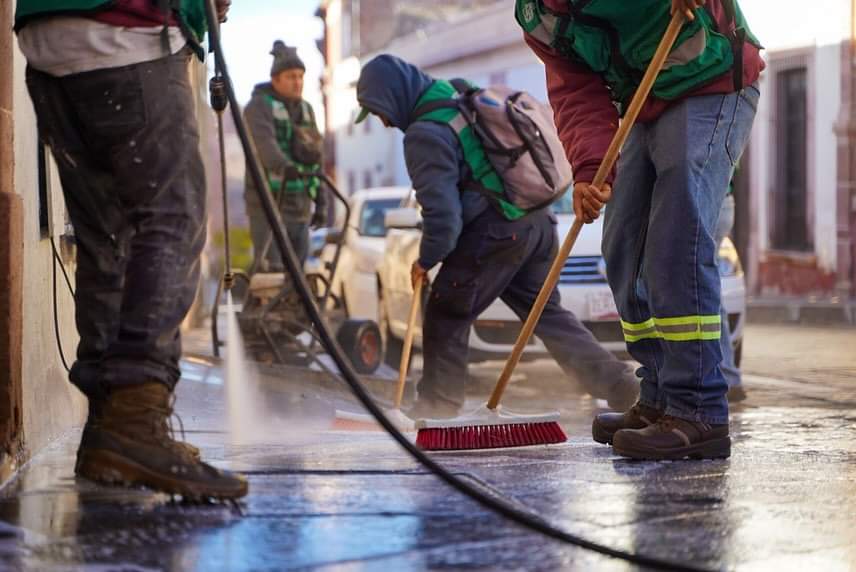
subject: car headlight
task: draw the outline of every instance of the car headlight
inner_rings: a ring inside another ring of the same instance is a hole
[[[718,253],[718,266],[721,277],[730,277],[741,276],[743,273],[742,266],[735,246],[730,238],[725,237],[720,245]]]

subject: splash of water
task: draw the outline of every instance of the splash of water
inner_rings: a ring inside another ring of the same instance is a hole
[[[258,380],[255,370],[249,367],[246,359],[243,340],[238,323],[231,291],[226,293],[227,340],[225,362],[225,376],[230,438],[234,445],[251,441],[250,437],[254,432],[248,424],[254,424],[253,410],[258,400],[257,392],[258,386]]]
[[[225,379],[229,435],[232,445],[247,445],[265,443],[305,443],[313,432],[328,427],[332,419],[333,413],[331,406],[296,393],[289,393],[285,391],[269,392],[264,391],[261,382],[261,376],[255,364],[247,358],[231,292],[226,292],[226,313],[227,331],[225,365]]]

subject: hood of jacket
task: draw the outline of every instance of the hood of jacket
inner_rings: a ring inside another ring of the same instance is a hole
[[[384,54],[374,58],[363,67],[357,85],[357,98],[361,106],[376,114],[382,115],[395,127],[405,132],[410,124],[410,116],[420,97],[431,85],[435,79],[423,72],[417,67],[391,55]]]

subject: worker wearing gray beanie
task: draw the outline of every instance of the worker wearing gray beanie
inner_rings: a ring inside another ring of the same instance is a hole
[[[287,46],[282,40],[276,40],[270,53],[274,58],[271,69],[270,76],[274,77],[282,71],[295,68],[306,69],[304,63],[297,54],[297,48]]]
[[[320,171],[323,160],[323,137],[318,130],[313,108],[303,97],[305,66],[297,54],[297,49],[277,39],[270,53],[274,57],[269,81],[257,84],[244,114],[252,136],[290,240],[302,263],[308,257],[310,228],[326,225],[327,211],[326,195],[319,178],[306,175]],[[270,228],[252,179],[248,175],[245,179],[245,197],[255,258],[254,268],[259,271],[283,271],[278,249],[270,247]]]

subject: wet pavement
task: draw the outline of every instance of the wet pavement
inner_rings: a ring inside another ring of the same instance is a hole
[[[35,457],[0,494],[0,569],[41,571],[258,570],[637,570],[637,566],[548,539],[513,525],[464,498],[421,468],[382,432],[371,430],[331,430],[334,408],[354,408],[343,386],[322,376],[264,369],[261,384],[265,406],[286,413],[287,421],[242,446],[230,442],[221,372],[213,361],[192,358],[186,361],[178,401],[188,440],[201,446],[205,457],[217,465],[246,472],[252,492],[238,510],[220,506],[184,506],[158,494],[101,487],[73,477],[72,467],[78,433],[72,433]],[[694,462],[640,462],[624,460],[590,439],[590,419],[600,403],[579,394],[569,382],[557,380],[552,363],[524,364],[521,377],[513,383],[507,406],[519,408],[560,404],[569,442],[556,446],[433,455],[461,478],[576,535],[619,549],[712,569],[769,570],[856,570],[856,385],[847,365],[817,364],[805,354],[800,375],[781,374],[773,364],[745,377],[750,398],[732,411],[733,454],[729,460]],[[495,363],[474,368],[482,382],[472,389],[480,394],[495,374]],[[841,337],[839,352],[855,352],[856,330]],[[775,360],[775,348],[755,348],[753,355],[765,355]],[[381,379],[369,385],[380,396],[388,394]]]

